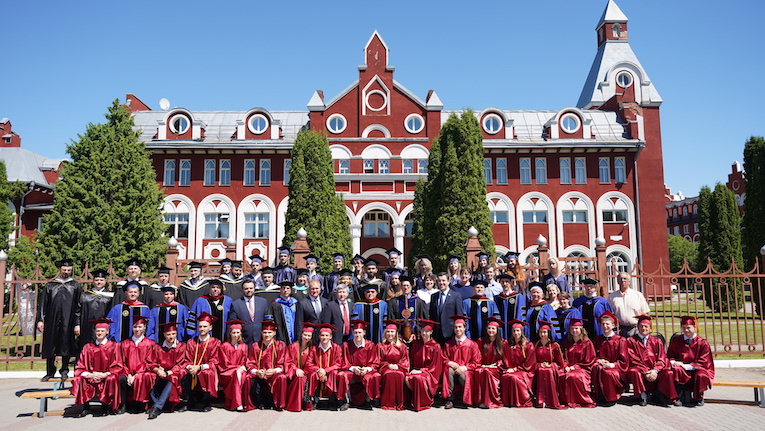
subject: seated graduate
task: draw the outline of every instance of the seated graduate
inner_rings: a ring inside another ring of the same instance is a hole
[[[334,407],[340,402],[339,411],[345,411],[349,408],[348,395],[348,380],[342,372],[343,368],[347,368],[341,347],[332,342],[332,334],[336,328],[329,324],[321,324],[316,326],[319,330],[319,343],[313,346],[306,362],[306,367],[309,378],[309,392],[314,398],[313,402],[314,406],[318,404],[318,396],[330,396],[330,404]]]
[[[535,398],[535,406],[539,408],[568,409],[566,405],[560,402],[559,395],[559,378],[566,366],[561,347],[558,343],[552,340],[550,335],[554,329],[554,324],[546,321],[539,321],[538,340],[535,346],[535,355],[537,363],[535,370],[534,388]]]
[[[129,402],[139,404],[138,408],[130,411],[144,412],[149,399],[149,393],[153,387],[154,375],[147,367],[147,359],[155,344],[155,343],[144,335],[148,318],[143,316],[134,316],[133,333],[131,338],[123,340],[119,343],[119,351],[118,358],[120,366],[119,374],[120,384],[120,396],[122,403],[116,414],[124,413]]]
[[[520,407],[531,407],[533,396],[532,390],[534,373],[536,366],[535,348],[533,343],[527,340],[524,334],[525,322],[517,320],[511,323],[511,335],[508,340],[504,354],[504,362],[506,366],[501,378],[502,392],[502,401],[505,406]]]
[[[664,344],[660,338],[651,335],[652,329],[651,317],[647,315],[638,315],[637,333],[627,339],[629,359],[628,377],[633,386],[635,393],[640,395],[639,404],[644,407],[652,396],[659,405],[667,405],[677,398],[672,371],[665,350]]]
[[[363,405],[368,409],[379,402],[381,376],[378,370],[380,365],[379,353],[376,344],[366,339],[366,329],[369,323],[360,319],[352,319],[350,322],[352,330],[352,339],[343,343],[343,354],[346,361],[350,393],[350,401],[355,405]]]
[[[272,408],[277,411],[283,410],[286,406],[287,380],[284,363],[286,351],[285,343],[276,339],[278,325],[270,315],[266,315],[265,320],[261,322],[261,340],[250,347],[248,359],[248,378],[245,387],[249,392],[252,402],[258,409],[263,410],[267,408]]]
[[[450,409],[454,407],[456,384],[461,385],[463,389],[462,400],[465,406],[472,405],[473,401],[474,371],[481,365],[481,353],[478,344],[466,336],[466,321],[470,317],[459,315],[454,315],[449,318],[453,321],[454,337],[448,340],[444,347],[444,364],[442,378],[442,396],[447,399],[444,409]]]
[[[306,362],[312,346],[314,345],[313,338],[314,338],[315,326],[312,324],[304,322],[299,340],[289,345],[286,352],[284,365],[288,383],[287,387],[286,410],[296,412],[303,410],[309,411],[313,409],[312,401],[309,391]]]
[[[118,344],[108,338],[110,324],[114,323],[109,319],[103,318],[90,321],[95,325],[95,341],[85,345],[80,353],[70,391],[75,397],[75,405],[83,407],[78,417],[83,417],[90,414],[90,405],[89,401],[95,397],[102,403],[104,412],[117,411],[121,403],[119,392],[119,379]]]
[[[217,318],[203,311],[196,319],[196,328],[198,335],[190,339],[187,344],[187,363],[186,368],[188,373],[182,378],[183,398],[188,400],[188,409],[196,410],[196,402],[200,395],[203,404],[201,412],[211,412],[211,398],[217,398],[219,382],[217,370],[220,344],[220,340],[214,337],[210,333]]]
[[[561,390],[561,400],[569,407],[596,407],[591,395],[591,370],[596,360],[594,345],[589,339],[581,319],[571,319],[568,336],[563,343],[564,355],[566,362],[559,386]]]
[[[399,338],[399,333],[398,329],[402,322],[390,319],[384,321],[385,325],[384,338],[377,346],[380,363],[379,370],[381,376],[380,387],[381,394],[380,399],[380,405],[383,410],[404,410],[404,384],[405,378],[409,371],[409,361],[408,348]]]
[[[438,382],[442,374],[443,358],[441,347],[433,338],[434,329],[437,322],[425,319],[420,319],[420,337],[413,342],[410,354],[411,370],[405,381],[407,386],[411,391],[412,408],[416,411],[428,409],[433,406],[435,394],[438,388]]]
[[[177,290],[175,286],[169,285],[161,287],[162,299],[158,305],[151,309],[150,318],[151,325],[147,327],[147,337],[156,342],[162,342],[163,336],[161,329],[161,325],[172,322],[177,324],[176,326],[182,330],[177,334],[180,341],[187,339],[187,333],[185,329],[189,319],[189,311],[186,306],[176,301]]]
[[[141,316],[150,316],[150,310],[144,303],[138,300],[141,291],[142,285],[136,281],[128,281],[121,286],[124,292],[125,299],[118,304],[112,307],[106,317],[112,321],[110,328],[109,337],[111,340],[119,342],[132,337],[132,330],[136,315]],[[152,321],[148,321],[150,326]]]
[[[179,333],[183,331],[181,324],[176,322],[167,322],[160,327],[164,338],[161,344],[155,344],[147,360],[147,367],[156,375],[150,395],[152,402],[152,406],[147,412],[150,420],[159,416],[166,407],[172,412],[174,407],[178,406],[178,411],[185,411],[187,407],[180,404],[181,400],[180,396],[182,392],[181,381],[187,372],[187,345],[177,339]]]
[[[627,344],[627,339],[614,332],[618,321],[615,315],[607,309],[598,318],[601,329],[601,335],[595,336],[594,343],[597,358],[592,370],[593,387],[597,397],[596,401],[603,406],[613,406],[629,385],[627,375],[629,355]]]
[[[244,411],[254,409],[249,399],[249,391],[244,389],[247,371],[248,353],[248,347],[242,338],[242,329],[245,322],[238,320],[231,320],[225,322],[229,329],[229,338],[220,345],[219,352],[218,367],[220,383],[225,395],[224,408],[228,410]]]
[[[504,360],[505,352],[507,349],[507,342],[499,333],[501,326],[505,323],[496,317],[489,317],[486,327],[486,335],[482,337],[480,346],[482,357],[481,365],[475,370],[474,403],[480,408],[498,408],[503,406],[500,390],[500,381],[501,375],[507,368]]]
[[[667,355],[671,365],[675,382],[678,392],[678,398],[675,405],[700,406],[704,404],[704,392],[711,388],[714,380],[715,372],[714,364],[709,343],[704,339],[697,335],[696,330],[695,318],[690,316],[682,316],[681,320],[682,336],[675,336],[670,341]]]

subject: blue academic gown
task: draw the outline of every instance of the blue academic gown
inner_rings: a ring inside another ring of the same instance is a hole
[[[498,314],[498,310],[495,302],[489,299],[485,296],[473,296],[463,300],[463,314],[471,318],[467,322],[465,335],[475,341],[481,339],[488,318]]]
[[[297,272],[293,267],[288,265],[284,266],[279,265],[274,268],[274,283],[278,284],[283,281],[290,281],[294,283],[297,278]]]
[[[554,323],[555,323],[555,336],[559,340],[563,340],[567,335],[570,324],[571,318],[581,318],[581,315],[578,309],[573,307],[566,309],[559,307],[556,311],[557,319]]]
[[[149,307],[138,301],[134,304],[129,304],[124,301],[114,306],[109,312],[106,317],[114,322],[110,324],[110,332],[108,338],[118,343],[132,336],[132,327],[134,323],[133,316],[137,315],[149,318],[146,326],[151,328],[152,324]]]
[[[525,321],[525,315],[527,303],[525,295],[519,292],[515,292],[506,297],[504,294],[495,295],[494,299],[499,313],[499,317],[503,322],[509,322],[515,319]],[[506,323],[503,327],[502,335],[505,339],[509,339],[511,331],[511,323]]]
[[[474,290],[472,286],[472,285],[463,286],[456,284],[458,285],[450,286],[450,289],[460,294],[460,296],[464,299],[462,300],[471,298],[474,294]]]
[[[388,304],[380,299],[375,302],[360,301],[355,303],[353,308],[352,313],[358,316],[358,318],[369,323],[366,333],[366,338],[375,343],[378,343],[382,341],[383,337],[384,326],[382,322],[387,319],[388,311]]]
[[[224,321],[229,320],[229,313],[232,303],[232,299],[225,295],[221,295],[218,300],[219,304],[213,308],[211,300],[206,294],[197,299],[189,309],[189,318],[186,325],[187,337],[190,338],[198,336],[197,325],[196,318],[204,312],[206,312],[218,318],[218,320],[213,324],[213,328],[210,333],[214,337],[222,341],[227,340],[227,326]]]
[[[586,330],[590,338],[604,334],[597,320],[605,311],[612,311],[610,304],[607,299],[599,296],[588,298],[585,296],[581,296],[573,300],[572,307],[578,309],[583,319],[587,319],[583,323]]]
[[[526,322],[529,324],[524,327],[526,337],[533,342],[538,341],[538,335],[537,334],[540,320],[555,323],[557,318],[556,312],[548,303],[543,301],[533,306],[529,304],[526,310]],[[555,330],[551,336],[551,337],[555,342],[559,341]]]
[[[172,322],[176,322],[178,327],[177,336],[179,340],[184,342],[188,339],[186,331],[186,325],[189,318],[189,311],[187,307],[177,302],[170,304],[162,303],[151,309],[150,316],[151,325],[147,329],[146,335],[150,340],[162,342],[163,336],[162,324]]]

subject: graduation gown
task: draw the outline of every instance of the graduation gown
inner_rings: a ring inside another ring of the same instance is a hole
[[[453,397],[452,392],[455,388],[449,388],[449,362],[452,361],[461,366],[467,367],[465,379],[465,385],[463,389],[463,403],[467,405],[471,405],[473,401],[473,392],[474,380],[473,375],[475,371],[479,366],[481,362],[481,353],[478,344],[467,337],[460,345],[454,337],[445,343],[444,350],[444,363],[442,371],[442,397],[447,398]]]
[[[186,355],[187,365],[207,365],[207,369],[200,369],[195,379],[193,375],[191,389],[193,390],[197,387],[206,392],[212,397],[217,398],[217,394],[219,383],[218,374],[217,370],[219,357],[220,340],[209,335],[206,341],[200,342],[199,336],[189,339],[187,344]]]
[[[75,405],[82,405],[88,402],[96,395],[102,403],[111,405],[112,410],[117,410],[122,402],[120,397],[119,380],[118,344],[111,340],[106,339],[104,344],[91,343],[84,346],[80,354],[75,370],[70,391],[75,397]],[[82,375],[85,372],[111,372],[109,376],[97,383],[91,381]]]
[[[187,373],[188,358],[187,351],[187,346],[184,342],[177,341],[175,347],[165,347],[163,339],[162,343],[154,345],[147,359],[147,368],[156,373],[157,367],[173,373],[162,379],[157,376],[155,379],[155,385],[158,380],[168,380],[172,386],[168,402],[173,403],[179,403],[182,390],[181,385],[181,381]]]
[[[555,311],[547,302],[541,301],[540,303],[534,304],[529,303],[526,313],[526,321],[528,325],[524,326],[526,338],[534,343],[539,340],[538,335],[539,321],[555,322],[557,318]],[[551,337],[553,341],[559,341],[558,335],[556,331],[552,331]]]
[[[105,318],[112,306],[112,302],[113,292],[105,290],[98,292],[91,290],[85,290],[80,297],[81,306],[80,323],[80,334],[78,340],[80,348],[84,345],[95,341],[94,327],[90,320]]]
[[[244,391],[245,380],[247,379],[248,346],[244,343],[239,343],[235,346],[227,341],[222,343],[219,349],[218,368],[220,383],[223,389],[225,395],[224,408],[228,410],[235,410],[239,407],[243,407],[246,411],[254,409],[249,396],[249,391]]]
[[[592,371],[593,387],[596,395],[601,394],[606,402],[612,402],[617,401],[628,385],[627,375],[629,354],[627,344],[627,339],[616,334],[607,338],[603,335],[595,336],[594,343],[597,359],[605,359],[616,366],[613,368],[606,368],[597,363],[593,365]]]
[[[274,269],[274,283],[278,284],[283,281],[289,281],[294,283],[297,277],[297,273],[295,269],[291,266],[287,265],[277,265]]]
[[[670,361],[679,361],[692,366],[695,370],[688,371],[679,365],[672,365],[673,376],[676,384],[683,386],[685,390],[690,390],[693,394],[693,399],[697,401],[703,399],[703,394],[706,390],[710,389],[713,383],[715,375],[714,363],[709,343],[704,339],[697,335],[690,340],[690,344],[687,343],[682,335],[678,336],[674,336],[670,341],[667,356]]]
[[[145,300],[145,304],[151,309],[164,302],[164,293],[161,286],[155,283],[146,289]],[[177,293],[177,287],[176,290]]]
[[[631,337],[627,338],[629,359],[628,377],[632,384],[636,395],[642,392],[650,393],[658,389],[667,399],[676,399],[677,395],[674,383],[674,378],[671,371],[669,361],[665,352],[664,345],[659,337],[649,336],[645,345],[639,335],[640,334],[636,334]],[[645,379],[644,375],[652,370],[658,371],[657,379],[653,382],[649,382]]]
[[[534,383],[534,391],[536,395],[535,406],[542,408],[565,409],[569,407],[560,401],[559,394],[559,377],[561,376],[566,365],[560,345],[554,341],[550,341],[545,346],[538,342],[535,348],[536,363]],[[550,365],[543,367],[542,364]]]
[[[560,378],[559,387],[561,391],[561,401],[565,403],[568,407],[595,407],[595,403],[592,398],[590,393],[591,383],[591,370],[596,358],[594,346],[592,342],[588,339],[584,339],[574,343],[568,340],[564,341],[563,348],[567,366],[575,369],[563,373]]]
[[[610,304],[607,299],[599,296],[588,298],[585,296],[581,296],[573,300],[572,307],[580,310],[581,318],[586,319],[583,323],[584,327],[587,331],[589,337],[593,339],[597,336],[602,335],[603,331],[598,323],[597,318],[601,316],[605,311],[612,311]]]
[[[432,407],[439,380],[442,374],[443,360],[443,354],[440,346],[436,341],[432,339],[425,344],[422,339],[417,339],[412,344],[410,355],[412,370],[421,370],[419,374],[409,374],[406,379],[411,387],[412,397],[412,406],[415,411],[420,411]]]
[[[328,395],[334,393],[339,399],[347,395],[349,382],[347,374],[340,372],[345,368],[347,368],[342,349],[339,345],[332,343],[329,349],[324,351],[319,344],[313,345],[306,361],[306,368],[308,372],[309,380],[309,394],[314,395],[319,389],[321,395]],[[327,378],[326,382],[320,382],[317,372],[320,369],[324,369],[327,374]]]
[[[535,348],[532,342],[526,341],[524,345],[518,344],[511,346],[508,343],[505,348],[504,357],[504,361],[508,371],[502,374],[502,401],[505,406],[520,407],[532,407],[533,392],[532,389],[533,384],[534,372],[536,368],[536,361]],[[510,373],[509,369],[515,368],[517,370]]]
[[[493,316],[499,312],[494,301],[489,299],[485,296],[473,296],[468,299],[463,299],[463,314],[471,318],[467,320],[466,335],[474,341],[480,340],[484,335],[486,323],[488,318]]]
[[[558,340],[562,340],[566,338],[568,333],[568,329],[572,318],[582,318],[579,309],[572,307],[565,309],[560,307],[555,310],[556,316],[556,320],[551,323],[554,323],[554,329],[555,334],[550,337]]]
[[[157,342],[163,342],[163,331],[162,327],[163,323],[174,322],[178,324],[177,338],[181,341],[189,339],[187,328],[189,317],[189,310],[183,305],[175,301],[169,304],[163,302],[151,309],[150,316],[151,325],[147,327],[147,337]]]
[[[198,298],[208,293],[208,284],[207,280],[199,276],[198,279],[193,281],[189,279],[184,280],[179,287],[176,300],[187,307],[191,307]]]
[[[298,412],[302,410],[304,402],[309,394],[308,391],[308,376],[306,368],[306,362],[311,350],[310,347],[300,352],[300,342],[299,341],[289,345],[286,352],[284,364],[285,370],[285,374],[288,380],[286,400],[286,405],[285,410],[293,412]],[[297,376],[296,369],[304,370],[304,376]],[[312,406],[310,402],[306,402],[306,410],[311,410]]]
[[[263,346],[263,342],[254,343],[249,349],[248,358],[248,378],[244,388],[249,394],[251,385],[260,385],[262,391],[268,391],[271,393],[274,405],[277,409],[284,409],[286,405],[287,382],[287,378],[284,372],[285,366],[284,364],[286,351],[286,346],[284,342],[275,339],[267,346]],[[271,369],[273,368],[280,368],[282,372],[278,372],[265,379],[259,379],[252,372],[261,369]],[[253,400],[254,405],[260,405],[262,400]]]
[[[506,341],[511,335],[511,325],[509,322],[515,319],[525,321],[526,303],[526,297],[520,293],[514,291],[508,295],[502,293],[494,296],[494,300],[499,314],[498,318],[507,323],[502,326],[500,334]]]
[[[379,343],[377,347],[380,364],[379,370],[381,377],[381,389],[380,404],[382,409],[387,410],[404,410],[404,381],[409,369],[409,358],[407,345],[403,343]],[[399,369],[391,369],[390,365],[397,365]]]
[[[374,302],[359,301],[353,306],[352,313],[358,315],[358,318],[369,323],[366,333],[366,339],[370,340],[374,343],[378,343],[382,341],[383,337],[384,325],[381,323],[388,318],[388,303],[375,298]]]
[[[403,310],[408,309],[410,313],[409,322],[412,334],[419,334],[419,326],[415,319],[429,319],[429,308],[421,298],[417,294],[413,293],[409,298],[405,298],[403,294],[388,301],[388,319],[403,319]]]
[[[147,327],[151,326],[153,322],[151,321],[149,308],[140,301],[131,302],[127,301],[123,301],[122,303],[114,306],[106,316],[113,321],[110,325],[109,339],[119,342],[132,336],[132,327],[134,323],[133,316],[137,315],[141,316],[148,317]]]
[[[340,271],[333,271],[324,276],[323,284],[323,289],[322,296],[327,299],[330,299],[330,294],[334,292],[338,281],[340,277]]]
[[[242,283],[244,280],[244,278],[235,279],[222,275],[219,279],[223,284],[223,294],[229,297],[233,300],[235,300],[243,298]]]
[[[146,403],[150,401],[149,393],[153,387],[156,376],[148,367],[147,360],[156,342],[144,336],[138,344],[138,345],[130,338],[123,340],[119,343],[119,353],[118,357],[120,369],[118,374],[125,375],[134,375],[133,391],[129,399],[124,401],[132,401]]]
[[[299,332],[297,328],[303,326],[295,320],[297,309],[298,299],[291,297],[287,299],[279,296],[269,304],[268,310],[266,314],[273,316],[274,320],[278,325],[276,332],[276,340],[282,341],[286,344],[290,344],[296,340]]]
[[[229,318],[229,312],[231,308],[232,301],[230,297],[222,295],[215,299],[206,295],[204,295],[195,300],[189,311],[189,318],[186,325],[188,339],[198,335],[196,318],[204,312],[206,312],[218,318],[213,324],[210,333],[212,336],[222,341],[227,339],[227,326],[225,323]]]
[[[81,323],[81,303],[80,298],[81,292],[80,283],[72,279],[64,280],[57,278],[45,284],[40,294],[36,321],[45,323],[42,335],[41,358],[49,358],[57,356],[73,356],[77,355],[78,347],[74,333],[74,327]],[[86,325],[93,326],[88,321]]]
[[[380,398],[381,375],[379,371],[380,365],[380,360],[379,351],[376,344],[366,339],[363,347],[357,347],[353,339],[343,342],[343,353],[346,363],[346,369],[354,366],[371,368],[372,369],[362,376],[358,376],[350,371],[344,371],[341,373],[346,373],[350,383],[351,401],[354,405],[361,405],[368,399],[374,401]],[[361,390],[357,390],[359,385],[353,383],[361,383]]]
[[[474,405],[484,405],[489,408],[498,408],[503,406],[500,390],[500,376],[504,373],[507,368],[504,359],[504,353],[507,348],[507,341],[501,338],[501,352],[497,353],[492,344],[484,345],[487,338],[481,340],[480,348],[482,353],[481,360],[481,365],[476,370],[474,375],[475,379],[474,394]]]
[[[127,299],[123,286],[129,281],[134,281],[139,283],[141,287],[139,293],[138,299],[137,300],[143,303],[147,303],[147,293],[149,285],[146,281],[139,279],[135,280],[125,279],[127,280],[122,280],[116,283],[114,294],[112,301],[112,306],[118,305]]]

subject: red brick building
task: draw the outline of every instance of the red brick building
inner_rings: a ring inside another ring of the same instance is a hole
[[[180,241],[180,258],[211,259],[223,255],[227,240],[236,244],[239,259],[256,251],[273,261],[284,231],[291,148],[298,131],[305,127],[327,133],[333,156],[337,190],[344,198],[355,252],[370,257],[394,246],[409,254],[412,202],[416,180],[427,175],[427,161],[432,141],[450,114],[434,90],[417,96],[394,79],[395,68],[388,63],[389,48],[376,31],[364,45],[364,64],[358,67],[358,79],[330,99],[318,90],[310,98],[306,110],[274,111],[259,106],[246,111],[192,111],[182,108],[153,111],[132,94],[126,96],[138,129],[152,155],[159,182],[166,190],[165,218],[170,233]],[[663,101],[629,45],[626,15],[610,0],[597,25],[597,51],[578,103],[550,110],[509,110],[490,106],[475,112],[483,131],[488,205],[495,223],[493,229],[497,254],[516,249],[523,259],[535,252],[538,235],[546,237],[552,254],[560,256],[594,256],[595,238],[604,238],[608,253],[626,270],[638,262],[652,271],[667,254],[666,226],[661,217],[665,208],[659,107]],[[452,105],[470,105],[468,101],[452,101]],[[497,99],[495,107],[508,103]]]

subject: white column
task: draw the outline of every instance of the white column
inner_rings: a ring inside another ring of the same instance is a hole
[[[361,240],[362,226],[361,224],[350,224],[350,231],[352,239],[352,244],[353,254],[361,254],[361,249],[360,251],[361,243],[360,245]]]

